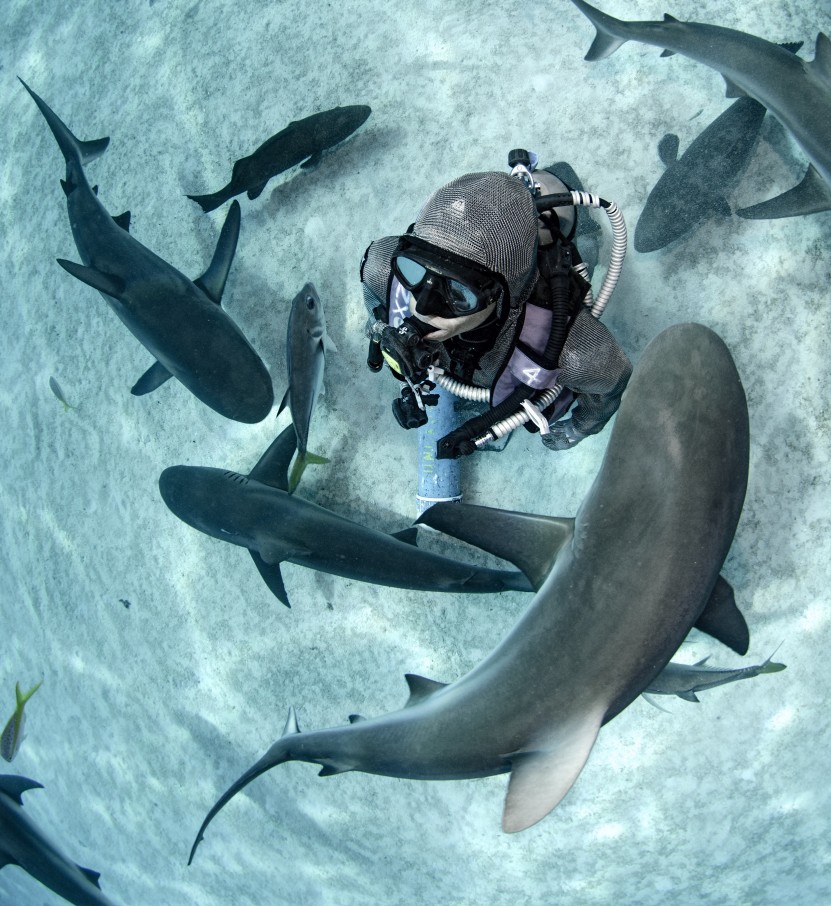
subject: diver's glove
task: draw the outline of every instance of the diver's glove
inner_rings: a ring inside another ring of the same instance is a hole
[[[573,420],[569,418],[550,424],[548,433],[541,435],[542,442],[548,448],[557,451],[569,449],[573,447],[587,436],[578,430],[574,425]]]

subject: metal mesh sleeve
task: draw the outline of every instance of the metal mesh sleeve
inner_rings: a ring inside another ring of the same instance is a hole
[[[576,393],[576,402],[570,412],[570,419],[575,429],[582,435],[598,433],[618,408],[622,394],[633,370],[630,361],[604,324],[591,315],[587,308],[579,312],[570,331],[560,356],[561,383]]]

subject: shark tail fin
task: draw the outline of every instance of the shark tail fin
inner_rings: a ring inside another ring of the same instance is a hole
[[[628,23],[622,21],[600,11],[583,0],[572,0],[579,10],[584,13],[594,25],[596,29],[596,36],[584,59],[588,61],[596,61],[608,57],[628,40],[625,31]]]
[[[204,837],[204,833],[208,825],[220,810],[239,792],[255,779],[273,767],[293,759],[290,748],[292,742],[299,733],[293,709],[291,708],[283,735],[278,739],[258,761],[237,779],[221,796],[210,810],[199,829],[188,859],[188,866],[192,863],[197,847]]]
[[[311,464],[326,464],[330,461],[322,456],[306,451],[296,458],[290,473],[288,487],[288,493],[292,494],[299,484],[306,467]]]
[[[587,713],[580,714],[565,722],[542,744],[509,755],[511,774],[503,814],[502,825],[504,832],[513,833],[526,829],[540,820],[559,804],[577,779],[592,749],[607,709],[605,705],[598,705]]]
[[[47,122],[66,160],[76,160],[84,165],[98,157],[105,151],[109,143],[109,137],[86,141],[78,140],[69,129],[52,110],[19,76],[18,79],[33,99]]]
[[[221,190],[215,193],[202,195],[187,195],[186,197],[199,204],[203,211],[207,213],[214,210],[219,207],[231,196],[226,194],[225,190]]]

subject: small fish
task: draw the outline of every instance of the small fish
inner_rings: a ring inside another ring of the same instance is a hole
[[[25,720],[24,707],[26,703],[42,685],[42,680],[25,694],[21,693],[20,684],[16,683],[15,693],[16,697],[16,708],[6,725],[0,737],[0,754],[7,762],[11,762],[17,754],[24,737],[23,733]]]
[[[648,696],[650,694],[675,695],[687,701],[696,703],[700,701],[695,693],[720,685],[757,676],[761,674],[778,672],[786,669],[786,665],[771,661],[775,651],[763,663],[741,668],[727,669],[704,666],[708,657],[690,665],[670,662],[643,693],[645,698],[652,703]]]
[[[313,283],[306,283],[292,301],[287,330],[287,362],[289,386],[278,410],[278,415],[288,404],[296,433],[298,454],[290,475],[288,489],[290,494],[295,490],[305,469],[308,464],[325,464],[329,460],[308,451],[309,426],[317,398],[322,389],[325,355],[325,351],[338,351],[327,332],[324,310]]]
[[[52,376],[49,377],[49,384],[50,388],[56,397],[64,406],[65,411],[76,408],[68,403],[62,390],[56,379]]]

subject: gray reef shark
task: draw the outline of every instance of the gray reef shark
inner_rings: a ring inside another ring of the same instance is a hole
[[[290,606],[279,564],[284,561],[363,582],[409,589],[449,592],[488,593],[509,590],[531,591],[531,583],[521,572],[472,566],[416,547],[416,527],[390,535],[348,519],[318,505],[288,493],[288,466],[296,449],[296,432],[290,424],[274,441],[248,476],[217,468],[177,465],[164,470],[159,479],[160,494],[171,511],[187,524],[211,536],[247,548],[267,586],[284,605]]]
[[[221,307],[221,298],[236,248],[240,222],[239,206],[232,207],[223,226],[212,262],[206,272],[193,282],[129,235],[130,212],[113,218],[97,198],[97,188],[90,187],[83,166],[103,154],[110,140],[79,141],[45,102],[21,80],[46,120],[66,160],[66,179],[61,181],[66,198],[70,225],[83,265],[61,259],[58,263],[72,275],[100,292],[123,323],[157,360],[131,390],[136,396],[152,391],[173,375],[202,402],[227,418],[249,423],[263,420],[273,405],[273,388],[267,368],[236,324]]]
[[[114,906],[114,902],[99,889],[99,872],[77,865],[65,856],[57,846],[42,833],[23,810],[22,794],[28,790],[42,787],[41,783],[16,775],[0,775],[0,869],[9,865],[17,865],[46,887],[76,906]]]
[[[732,600],[728,607],[719,591],[719,573],[732,542],[745,495],[750,454],[746,397],[731,356],[721,338],[703,326],[685,323],[665,330],[646,349],[625,391],[599,472],[574,519],[549,519],[476,507],[469,517],[480,533],[492,515],[491,543],[506,553],[515,545],[540,588],[517,625],[478,666],[450,685],[408,674],[411,696],[403,709],[370,719],[352,716],[349,725],[301,733],[292,708],[282,737],[217,800],[200,827],[191,854],[191,860],[209,822],[228,801],[262,773],[289,760],[320,764],[322,776],[354,771],[421,780],[464,779],[511,772],[501,826],[508,832],[522,831],[547,815],[570,790],[588,758],[601,726],[623,710],[652,682],[714,599],[737,648],[747,648],[747,627]],[[465,521],[463,504],[439,504],[420,517],[427,525],[441,524],[449,512],[457,526]]]
[[[325,458],[309,453],[307,449],[311,417],[322,386],[326,351],[336,351],[335,343],[328,336],[323,306],[313,284],[309,282],[305,284],[292,301],[287,330],[287,365],[289,385],[278,411],[288,405],[296,433],[298,457],[295,462],[289,480],[288,490],[293,493],[307,464],[329,462]]]
[[[634,235],[635,250],[644,253],[663,248],[714,216],[730,216],[731,212],[726,196],[744,170],[757,143],[766,109],[749,96],[737,100],[698,135],[682,156],[678,158],[679,140],[677,135],[667,134],[661,139],[658,148],[660,158],[667,168],[650,193],[637,223]]]
[[[622,21],[604,13],[582,0],[571,0],[594,24],[597,34],[585,58],[591,61],[606,58],[629,39],[664,48],[662,57],[679,53],[713,68],[725,77],[728,97],[749,96],[761,103],[791,134],[810,160],[807,174],[799,185],[775,198],[735,212],[741,216],[753,219],[778,218],[831,210],[831,42],[825,34],[818,33],[814,59],[807,63],[787,48],[743,32],[714,25],[679,21],[666,13],[663,21]]]
[[[729,669],[704,666],[709,657],[705,657],[694,664],[685,664],[671,661],[644,691],[644,698],[651,694],[673,695],[690,702],[699,702],[696,693],[717,686],[770,673],[779,672],[787,668],[784,664],[773,662],[771,654],[763,663],[740,668]]]
[[[267,140],[250,155],[235,162],[230,182],[220,190],[211,194],[186,196],[198,203],[205,212],[212,211],[233,196],[246,192],[250,200],[257,198],[272,177],[298,164],[303,168],[312,168],[320,162],[323,152],[343,141],[362,125],[370,115],[371,107],[364,105],[351,105],[323,111],[290,123],[287,127]]]

